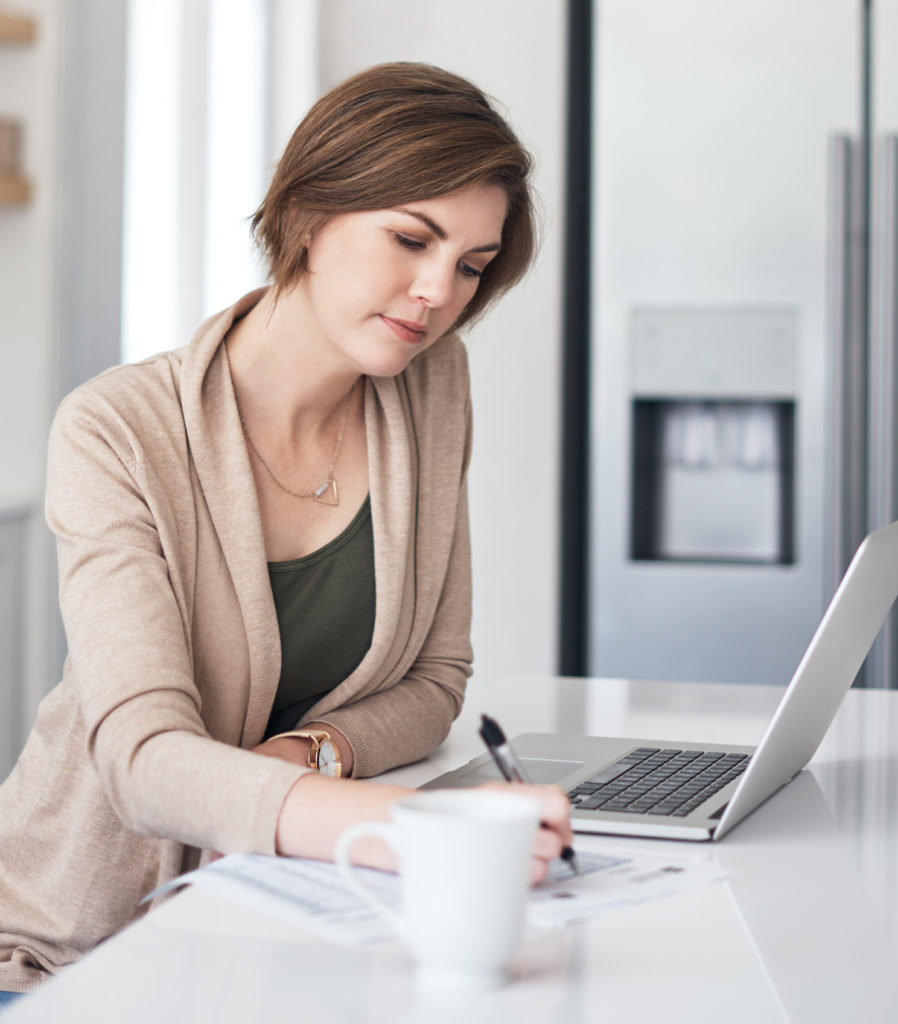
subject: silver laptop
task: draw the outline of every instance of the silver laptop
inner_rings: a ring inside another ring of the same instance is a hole
[[[898,522],[868,535],[854,556],[758,747],[672,743],[668,741],[528,733],[510,740],[531,781],[558,784],[571,796],[573,826],[579,832],[696,840],[718,839],[804,768],[817,749],[860,668],[898,593]],[[500,777],[488,753],[428,783],[425,788],[465,786]]]

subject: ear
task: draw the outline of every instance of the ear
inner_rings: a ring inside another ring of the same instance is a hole
[[[305,256],[306,261],[308,260],[310,251],[319,231],[319,227],[311,227],[304,230],[300,237],[300,243]]]

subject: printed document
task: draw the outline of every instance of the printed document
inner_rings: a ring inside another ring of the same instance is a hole
[[[148,895],[144,902],[185,885],[197,885],[225,899],[234,900],[303,928],[314,926],[315,933],[347,945],[366,945],[396,938],[386,920],[352,891],[334,864],[322,861],[251,854],[232,854],[172,880]],[[626,906],[662,898],[723,878],[726,873],[714,865],[638,852],[609,854],[577,850],[578,878],[562,860],[552,863],[548,879],[531,891],[528,907],[528,921],[539,926],[554,927]],[[363,882],[387,905],[399,908],[401,900],[401,879],[395,874],[367,868],[355,868]]]

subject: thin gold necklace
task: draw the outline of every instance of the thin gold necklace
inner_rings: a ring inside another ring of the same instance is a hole
[[[339,433],[332,458],[328,467],[326,480],[312,491],[302,492],[295,491],[283,484],[274,473],[252,439],[244,419],[239,403],[235,397],[239,419],[246,439],[259,461],[278,488],[295,498],[311,498],[323,504],[334,507],[339,506],[339,492],[333,472],[341,449],[351,401],[355,388],[355,383],[349,393],[344,405]]]

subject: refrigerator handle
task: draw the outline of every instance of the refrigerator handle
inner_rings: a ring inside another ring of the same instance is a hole
[[[876,187],[871,245],[870,420],[869,496],[871,529],[884,526],[898,518],[898,468],[895,463],[897,452],[895,432],[898,427],[898,273],[898,135],[887,135],[880,139],[875,179]],[[888,617],[882,631],[872,649],[865,667],[867,686],[882,688],[895,686],[898,679],[898,613],[893,611]]]
[[[826,600],[834,592],[859,542],[866,532],[866,484],[867,354],[864,339],[863,264],[858,250],[859,190],[859,147],[849,134],[832,134],[828,143],[827,275],[828,373],[827,401],[828,419],[826,434],[831,452],[827,460],[827,495],[824,535],[828,538],[824,570]]]
[[[880,147],[878,213],[875,222],[882,228],[873,253],[874,260],[871,345],[871,458],[870,495],[871,529],[887,525],[898,518],[898,473],[895,431],[898,427],[898,296],[898,170],[898,135],[887,135],[882,138]]]

